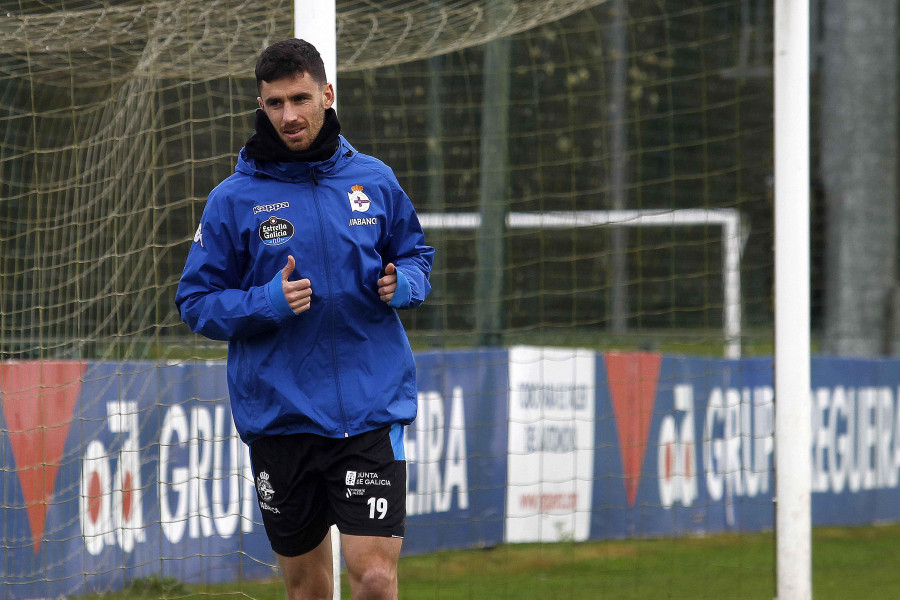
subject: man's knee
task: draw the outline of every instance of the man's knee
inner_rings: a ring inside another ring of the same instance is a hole
[[[278,556],[278,561],[281,568],[288,600],[333,600],[333,577],[330,536],[326,536],[317,548],[303,555],[291,557]]]
[[[396,598],[397,592],[397,576],[396,569],[386,565],[372,565],[359,574],[358,585],[362,598],[369,599],[387,600]]]

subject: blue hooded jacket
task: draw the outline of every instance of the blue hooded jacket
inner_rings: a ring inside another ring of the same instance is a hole
[[[327,161],[278,163],[253,160],[242,149],[234,172],[210,193],[174,299],[183,319],[193,331],[210,338],[229,341],[227,375],[235,426],[246,444],[265,435],[312,433],[329,437],[346,437],[388,425],[410,423],[416,416],[415,362],[396,309],[420,306],[430,291],[429,277],[434,250],[427,245],[414,208],[389,167],[377,159],[359,153],[341,136],[337,152]],[[310,309],[298,315],[292,312],[282,292],[280,276],[290,254],[297,263],[290,280],[309,278],[312,290]],[[388,262],[397,268],[398,287],[390,306],[380,300],[376,284]]]

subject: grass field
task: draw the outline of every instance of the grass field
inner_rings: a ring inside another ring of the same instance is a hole
[[[509,545],[483,550],[455,551],[400,559],[400,598],[404,600],[564,600],[711,599],[771,600],[775,597],[774,542],[773,533],[535,545]],[[861,528],[818,528],[813,533],[813,586],[815,600],[900,599],[900,525],[886,525]],[[233,599],[281,600],[285,597],[280,581],[257,582],[216,586],[187,586],[172,580],[140,580],[121,592],[81,597],[85,600],[154,600],[161,599],[220,600]],[[349,598],[349,589],[344,579],[342,598]]]

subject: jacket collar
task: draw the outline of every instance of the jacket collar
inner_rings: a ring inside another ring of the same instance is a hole
[[[329,159],[318,162],[273,162],[257,160],[249,157],[244,147],[240,150],[235,170],[236,172],[259,177],[266,177],[289,182],[299,182],[328,177],[342,169],[352,158],[357,152],[341,134],[337,150]]]

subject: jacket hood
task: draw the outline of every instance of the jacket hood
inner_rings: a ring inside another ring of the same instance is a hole
[[[240,150],[235,168],[236,172],[252,176],[273,178],[281,181],[294,182],[307,181],[313,178],[326,177],[336,173],[346,166],[357,151],[341,134],[337,151],[329,159],[318,162],[272,162],[253,159],[247,155],[246,148]]]

